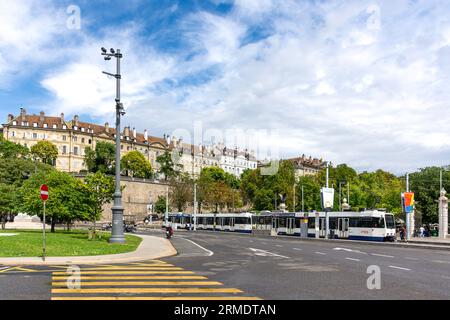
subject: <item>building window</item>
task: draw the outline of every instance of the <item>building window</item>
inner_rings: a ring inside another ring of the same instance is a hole
[[[89,138],[88,143],[91,144],[92,142],[91,138],[90,140]]]
[[[78,127],[76,126],[73,127],[74,130],[78,130]]]
[[[66,125],[62,125],[64,126],[62,127],[64,130],[68,128],[67,127]]]
[[[74,147],[74,155],[78,155],[78,147]]]
[[[14,126],[17,125],[17,121],[13,121],[13,124]]]
[[[53,124],[53,129],[57,129],[57,125],[55,124]]]
[[[81,131],[84,132],[85,132],[85,128],[81,128]]]
[[[65,140],[67,139],[65,135],[63,135],[62,138],[63,141],[67,141]]]
[[[33,139],[37,139],[38,135],[37,137],[37,133],[33,133]]]
[[[44,123],[43,126],[44,128],[48,128],[48,124]]]
[[[62,153],[63,154],[67,154],[67,146],[63,146]]]
[[[14,131],[12,131],[11,134],[12,137],[15,137],[16,135]]]
[[[85,138],[82,138],[81,141],[83,143],[85,143]]]
[[[33,123],[33,127],[38,127],[38,123]]]
[[[75,142],[77,141],[77,137],[75,135],[73,138],[74,143]]]

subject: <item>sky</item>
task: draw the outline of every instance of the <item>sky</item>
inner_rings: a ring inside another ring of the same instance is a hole
[[[21,106],[29,113],[64,114],[67,120],[77,113],[83,121],[115,124],[115,82],[100,71],[115,72],[115,61],[104,61],[100,53],[101,46],[122,50],[122,99],[126,112],[122,123],[157,136],[168,134],[183,138],[184,142],[204,143],[224,141],[229,147],[237,146],[255,151],[259,159],[296,157],[303,154],[328,160],[335,164],[346,163],[359,171],[383,169],[400,174],[433,165],[441,166],[450,164],[449,97],[448,81],[450,76],[450,8],[446,1],[420,0],[371,1],[351,0],[322,1],[318,0],[196,0],[188,1],[150,0],[106,1],[0,0],[0,122],[4,123],[9,113],[18,114]]]

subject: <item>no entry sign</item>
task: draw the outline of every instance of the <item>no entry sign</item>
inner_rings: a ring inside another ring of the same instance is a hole
[[[40,194],[41,198],[43,201],[47,201],[48,199],[48,186],[46,185],[42,185],[40,189]]]

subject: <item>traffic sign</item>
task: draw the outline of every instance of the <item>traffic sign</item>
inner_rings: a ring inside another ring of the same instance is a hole
[[[48,186],[46,185],[42,185],[40,189],[40,196],[43,201],[47,201],[49,196],[48,190]]]

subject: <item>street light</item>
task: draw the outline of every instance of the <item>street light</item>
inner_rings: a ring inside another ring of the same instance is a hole
[[[112,233],[109,242],[112,243],[125,243],[125,240],[123,226],[123,214],[124,210],[122,204],[122,196],[120,182],[121,177],[120,162],[120,146],[121,142],[120,127],[120,117],[125,114],[123,105],[120,101],[120,82],[121,78],[120,69],[120,61],[123,57],[119,49],[115,50],[111,49],[109,54],[106,49],[102,46],[101,50],[105,60],[108,61],[113,57],[117,58],[116,70],[116,74],[113,74],[103,71],[103,73],[116,79],[116,130],[115,134],[116,134],[115,146],[116,150],[115,165],[116,165],[115,172],[115,183],[114,204],[112,208]]]

